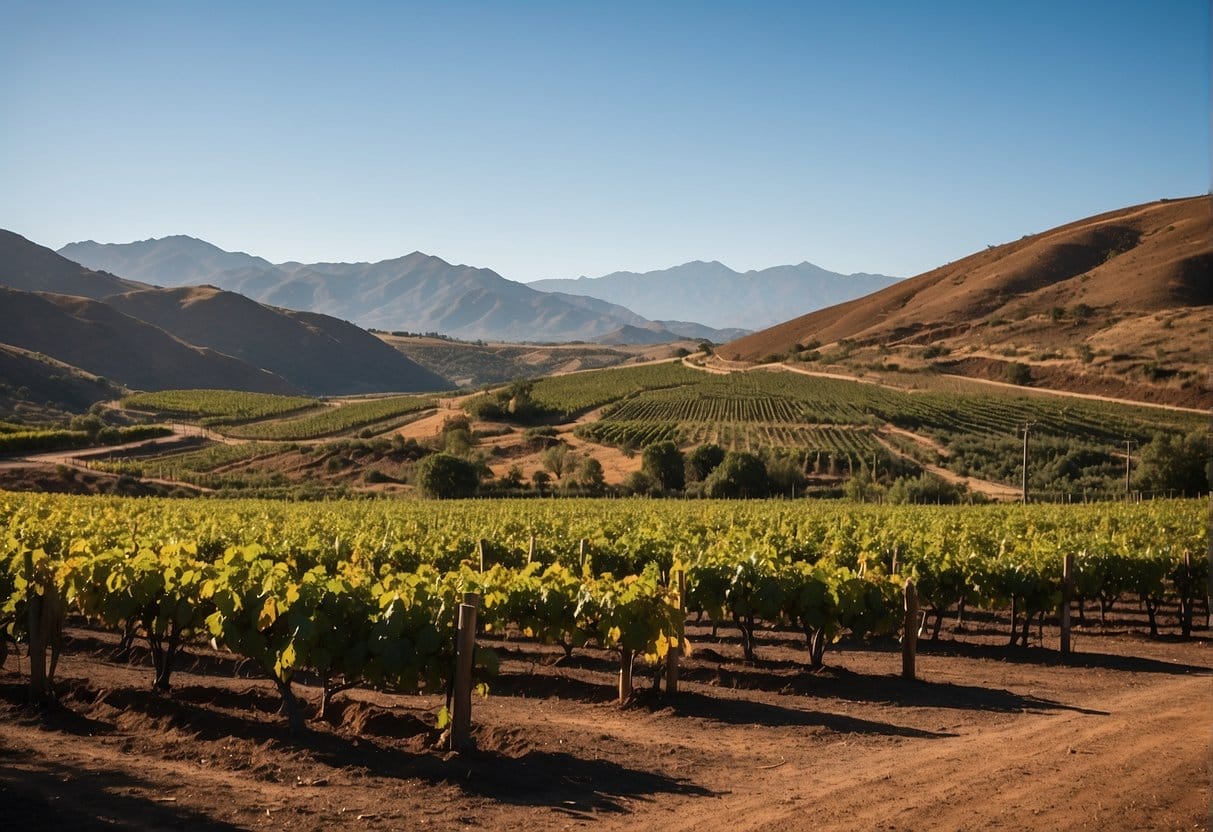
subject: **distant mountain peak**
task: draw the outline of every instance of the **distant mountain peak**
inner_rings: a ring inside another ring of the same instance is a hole
[[[896,282],[897,278],[881,275],[844,275],[831,272],[808,262],[740,273],[717,260],[694,260],[662,270],[641,273],[618,272],[596,278],[538,280],[530,285],[540,290],[592,296],[622,306],[652,320],[690,319],[717,328],[759,329],[787,319],[790,311],[807,312],[876,291]]]

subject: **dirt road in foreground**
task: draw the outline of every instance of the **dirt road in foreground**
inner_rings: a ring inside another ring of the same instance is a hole
[[[1149,639],[1124,629],[1079,631],[1075,666],[1063,666],[1046,647],[1007,650],[1000,622],[972,619],[970,632],[923,645],[919,682],[898,679],[899,653],[891,641],[830,648],[822,673],[804,672],[802,643],[792,632],[763,633],[756,664],[743,663],[734,633],[713,640],[707,626],[690,629],[697,652],[685,663],[683,689],[672,701],[649,695],[623,710],[613,702],[616,664],[609,654],[583,649],[557,664],[558,649],[520,642],[493,642],[504,662],[489,697],[475,703],[477,751],[458,756],[433,749],[433,718],[441,697],[353,692],[340,698],[337,715],[294,738],[286,732],[272,688],[219,654],[197,649],[167,698],[149,693],[150,671],[140,656],[132,665],[111,662],[112,636],[74,630],[60,674],[64,709],[43,718],[25,708],[12,656],[0,677],[0,804],[13,828],[381,830],[408,828],[440,829],[763,830],[1192,830],[1208,828],[1212,660],[1208,642]]]

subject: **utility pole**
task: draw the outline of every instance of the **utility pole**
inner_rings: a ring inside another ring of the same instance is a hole
[[[1026,422],[1023,427],[1023,452],[1022,475],[1022,502],[1026,505],[1028,501],[1028,439],[1031,428],[1035,426],[1036,422]]]
[[[1132,445],[1135,441],[1130,438],[1126,438],[1125,442],[1126,448],[1125,481],[1125,496],[1128,500],[1130,493],[1131,452]]]

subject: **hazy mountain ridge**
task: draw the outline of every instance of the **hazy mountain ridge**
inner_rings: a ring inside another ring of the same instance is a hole
[[[60,252],[87,265],[161,285],[213,285],[275,306],[324,313],[377,329],[443,333],[457,338],[508,341],[593,341],[631,326],[654,333],[669,329],[668,338],[706,338],[720,343],[741,334],[737,328],[719,331],[701,324],[657,324],[625,307],[573,293],[569,295],[544,292],[505,278],[490,269],[453,264],[420,252],[374,263],[272,263],[248,254],[225,252],[203,241],[181,236],[125,244],[71,243]]]
[[[807,312],[863,296],[896,283],[898,278],[883,275],[860,273],[849,275],[834,273],[807,262],[740,273],[717,261],[693,261],[672,268],[642,273],[618,272],[594,278],[584,276],[573,279],[548,279],[531,282],[528,286],[545,291],[592,296],[624,306],[652,319],[692,319],[713,327],[762,328],[788,319],[790,312]]]

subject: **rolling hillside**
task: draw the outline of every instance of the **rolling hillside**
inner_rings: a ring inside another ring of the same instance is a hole
[[[954,372],[1002,379],[1009,361],[1027,364],[1033,376],[1048,386],[1142,397],[1152,389],[1182,388],[1190,405],[1207,399],[1206,375],[1213,325],[1213,206],[1208,196],[1149,203],[1096,216],[986,250],[856,300],[812,313],[728,343],[716,352],[726,360],[756,361],[785,356],[794,349],[843,343],[848,354],[866,347],[907,356],[928,344],[946,358],[937,364]]]
[[[76,296],[24,292],[0,286],[0,336],[6,344],[48,355],[67,364],[137,389],[158,389],[178,387],[226,388],[275,393],[298,393],[298,389],[283,378],[216,351],[189,344],[159,328],[121,312],[106,303]]]
[[[110,297],[106,301],[118,310],[173,333],[189,343],[207,347],[265,369],[291,381],[304,392],[320,395],[342,395],[399,390],[438,390],[451,386],[448,382],[414,363],[378,338],[349,323],[324,315],[279,309],[254,302],[241,295],[209,287],[184,287],[173,289],[151,289]]]
[[[145,284],[123,279],[102,271],[94,271],[59,255],[47,248],[38,245],[11,231],[0,229],[0,285],[24,291],[37,291],[99,299],[118,293],[148,288]]]
[[[11,232],[0,233],[0,343],[42,354],[133,388],[152,390],[177,387],[228,388],[263,392],[335,395],[397,391],[430,391],[450,387],[449,382],[421,367],[374,336],[346,322],[322,315],[277,309],[213,287],[160,289],[87,269]]]

